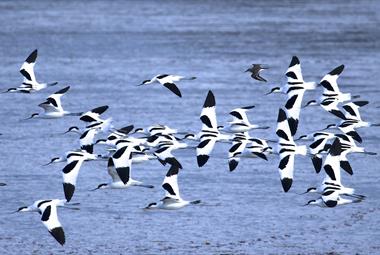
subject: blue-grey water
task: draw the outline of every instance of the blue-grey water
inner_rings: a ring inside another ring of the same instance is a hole
[[[250,133],[258,137],[274,139],[277,113],[285,98],[280,95],[264,96],[271,86],[283,84],[285,71],[292,56],[297,55],[301,60],[305,81],[319,81],[324,74],[341,64],[347,65],[339,81],[341,91],[360,95],[371,103],[360,110],[365,120],[379,122],[379,109],[380,25],[380,3],[375,1],[85,1],[0,1],[0,8],[1,89],[21,84],[21,78],[18,69],[28,54],[37,47],[39,51],[35,72],[39,81],[59,81],[59,86],[70,85],[72,89],[62,98],[66,110],[81,111],[105,104],[111,106],[105,116],[114,118],[114,124],[119,127],[131,124],[141,128],[158,122],[183,131],[198,132],[201,127],[199,116],[207,91],[211,88],[216,96],[218,121],[221,125],[229,119],[228,112],[235,107],[255,104],[256,108],[248,114],[252,122],[271,126],[270,130]],[[314,196],[301,196],[297,194],[320,182],[323,176],[315,174],[309,158],[296,158],[295,179],[292,189],[286,195],[282,190],[277,169],[278,159],[272,155],[268,162],[258,159],[243,159],[235,172],[228,173],[227,144],[217,144],[211,158],[204,168],[197,168],[194,150],[175,152],[184,167],[179,176],[182,197],[186,199],[201,199],[203,204],[176,211],[144,212],[142,207],[164,196],[160,186],[167,169],[154,161],[133,167],[133,178],[155,185],[156,189],[143,189],[87,191],[100,183],[109,181],[105,162],[86,162],[82,167],[73,201],[81,203],[79,212],[60,208],[59,216],[66,233],[66,244],[63,248],[49,235],[37,214],[8,214],[19,207],[44,198],[63,198],[61,170],[64,164],[42,167],[51,158],[78,147],[78,137],[74,135],[59,135],[70,126],[81,124],[77,118],[50,120],[19,121],[39,109],[37,105],[60,87],[54,87],[31,95],[17,94],[1,94],[0,181],[9,184],[0,188],[0,254],[335,254],[380,254],[380,204],[378,156],[349,155],[355,175],[342,174],[344,184],[367,196],[365,202],[332,209],[301,206]],[[193,81],[178,83],[184,98],[179,98],[163,87],[134,87],[140,82],[159,73],[170,73],[199,77]],[[337,119],[317,107],[302,110],[299,134],[319,129]],[[379,128],[367,128],[359,131],[368,150],[379,152]],[[262,73],[269,83],[254,82],[244,71],[252,63],[265,63],[271,68]],[[321,90],[306,93],[304,102],[319,97]]]

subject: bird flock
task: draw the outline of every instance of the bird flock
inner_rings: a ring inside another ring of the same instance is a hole
[[[57,208],[62,207],[77,210],[81,204],[71,202],[75,197],[78,176],[82,165],[87,161],[99,160],[104,161],[111,181],[98,184],[93,190],[112,189],[128,189],[134,186],[151,189],[155,186],[133,179],[132,174],[133,165],[155,159],[168,169],[162,184],[164,195],[160,201],[149,203],[144,210],[163,209],[170,210],[179,209],[189,205],[201,204],[201,200],[184,200],[180,195],[178,183],[178,173],[183,167],[173,152],[184,149],[195,150],[198,167],[205,167],[216,144],[221,143],[231,144],[227,154],[229,172],[236,170],[242,158],[256,158],[268,161],[269,154],[278,160],[278,169],[283,190],[287,192],[291,189],[294,178],[295,155],[309,157],[317,175],[324,169],[324,176],[320,185],[308,188],[305,193],[317,193],[317,197],[304,205],[317,205],[321,207],[330,207],[363,201],[366,196],[357,194],[353,188],[345,187],[341,181],[341,169],[350,175],[354,173],[346,155],[352,153],[377,154],[357,145],[363,141],[356,129],[364,127],[379,126],[379,124],[363,121],[360,115],[360,108],[368,104],[368,101],[358,99],[359,97],[340,91],[337,81],[344,69],[344,65],[338,66],[322,78],[320,82],[304,82],[299,59],[294,55],[286,72],[287,83],[282,86],[271,88],[267,94],[286,94],[283,106],[279,109],[277,118],[276,139],[267,139],[250,136],[249,131],[257,129],[269,129],[270,127],[251,123],[246,113],[253,109],[254,105],[245,106],[231,110],[230,115],[232,119],[225,125],[218,125],[216,111],[216,99],[212,91],[208,91],[200,114],[201,130],[197,132],[183,132],[161,124],[155,124],[146,128],[136,128],[132,125],[116,128],[111,117],[106,119],[101,116],[110,108],[106,104],[84,112],[72,112],[64,110],[61,99],[70,89],[69,85],[48,96],[39,106],[44,111],[31,114],[28,119],[56,119],[70,116],[79,118],[84,127],[72,126],[64,133],[75,133],[79,136],[78,147],[67,152],[62,156],[53,158],[45,166],[61,162],[67,163],[62,169],[63,199],[44,199],[35,201],[32,205],[20,207],[16,212],[39,212],[42,222],[49,232],[62,246],[65,242],[65,233],[58,217]],[[327,125],[325,129],[296,137],[301,112],[318,105],[337,118],[337,123]],[[24,79],[20,86],[7,89],[1,93],[21,93],[32,94],[52,86],[57,86],[58,82],[44,83],[37,82],[34,71],[38,50],[34,50],[21,66],[20,71]],[[176,83],[182,81],[191,81],[197,78],[166,74],[160,74],[136,86],[160,85],[164,86],[177,96],[183,97]],[[252,78],[261,82],[268,82],[259,73],[269,68],[259,64],[254,64],[244,72],[250,72]],[[305,91],[322,89],[321,96],[302,105]],[[94,147],[100,148],[105,153],[96,155]],[[296,144],[304,141],[309,144],[305,145]],[[0,183],[1,187],[7,183]]]

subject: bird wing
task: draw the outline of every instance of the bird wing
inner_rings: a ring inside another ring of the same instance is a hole
[[[97,107],[87,112],[86,112],[80,116],[80,120],[91,123],[92,122],[96,122],[101,121],[100,116],[102,114],[109,108],[108,105],[104,105],[104,106]]]
[[[301,69],[301,65],[299,60],[298,57],[294,56],[293,56],[290,64],[285,75],[287,76],[287,81],[289,86],[293,86],[299,84],[297,85],[302,85],[304,82]]]
[[[133,146],[124,146],[120,148],[113,154],[112,159],[117,173],[119,177],[124,184],[127,184],[131,177],[132,153],[131,152]]]
[[[115,168],[115,167],[112,157],[109,157],[107,165],[107,171],[110,176],[111,176],[113,182],[120,182],[121,180]]]
[[[201,139],[196,149],[197,159],[198,166],[201,167],[207,162],[210,156],[209,155],[213,149],[217,139],[216,138],[215,136],[206,136],[202,137],[201,135]]]
[[[324,76],[320,82],[324,89],[324,94],[339,94],[340,92],[337,82],[337,80],[344,69],[344,65],[340,65],[330,72]]]
[[[172,153],[171,153],[174,147],[173,148],[173,144],[169,144],[163,146],[154,152],[154,154],[160,161],[163,165],[166,165],[167,163],[178,166],[179,168],[183,168],[182,167],[181,165],[173,155]]]
[[[204,103],[203,108],[200,115],[200,119],[202,122],[202,130],[210,130],[217,131],[216,107],[216,104],[214,95],[211,89],[208,93],[208,94]]]
[[[81,150],[84,150],[91,154],[93,153],[93,149],[95,138],[99,131],[99,128],[89,128],[91,129],[87,129],[80,137],[80,146]]]
[[[286,113],[285,112],[282,108],[281,110],[280,108],[277,121],[277,126],[276,133],[279,138],[279,143],[291,144],[293,145],[295,144],[294,141],[292,134],[290,130],[289,124]]]
[[[41,212],[42,216],[41,215],[41,220],[44,225],[48,230],[51,235],[62,245],[64,245],[65,241],[65,236],[63,228],[58,218],[57,210],[57,206],[54,203],[50,202],[49,203],[45,203],[40,206],[39,208]]]
[[[323,169],[324,169],[326,174],[325,177],[324,182],[331,182],[333,181],[341,185],[340,161],[340,158],[343,151],[342,148],[339,138],[336,138],[330,148],[328,155],[327,155],[323,165]]]
[[[358,101],[354,102],[351,102],[343,105],[343,109],[346,111],[345,116],[348,119],[352,119],[360,121],[362,121],[359,110],[359,108],[368,104],[368,101]]]
[[[238,142],[233,142],[228,152],[228,157],[229,169],[230,171],[234,171],[238,165],[240,161],[240,155],[244,150],[248,142],[249,141],[236,141]]]
[[[163,182],[162,187],[165,191],[165,197],[174,198],[172,199],[177,199],[181,200],[177,178],[178,177],[179,167],[175,165],[171,165],[171,166],[166,175]]]
[[[294,136],[296,133],[298,126],[299,119],[301,108],[303,98],[305,90],[304,88],[299,88],[301,89],[297,89],[289,91],[288,92],[288,99],[285,105],[288,120],[291,133]]]
[[[30,55],[29,55],[23,64],[20,69],[20,73],[23,75],[25,84],[26,83],[31,83],[32,85],[36,83],[37,83],[34,72],[34,67],[38,52],[36,48]]]
[[[61,98],[70,88],[70,86],[68,86],[56,92],[48,97],[45,102],[41,103],[39,106],[43,108],[45,111],[46,112],[59,112],[63,111],[63,109],[61,103]]]
[[[254,108],[256,106],[250,106],[233,109],[229,114],[233,116],[232,122],[240,122],[248,124],[250,123],[247,116],[246,112],[250,109]]]
[[[63,183],[64,191],[66,200],[69,202],[71,199],[74,193],[77,179],[79,172],[79,171],[84,160],[82,156],[77,155],[73,155],[68,157],[66,166],[62,169]]]
[[[165,86],[164,87],[168,88],[168,89],[179,97],[182,97],[181,93],[177,86],[176,85],[176,84],[168,82],[165,83],[161,85]]]
[[[339,190],[329,189],[322,194],[321,198],[324,203],[327,207],[333,207],[337,206],[339,199],[340,201]]]
[[[324,97],[320,104],[323,109],[336,116],[344,120],[346,117],[341,111],[338,107],[339,101],[336,97]]]
[[[279,170],[281,182],[284,190],[286,193],[290,188],[291,186],[293,181],[294,169],[294,162],[295,154],[290,152],[285,152],[287,153],[280,153],[280,160],[278,168]]]

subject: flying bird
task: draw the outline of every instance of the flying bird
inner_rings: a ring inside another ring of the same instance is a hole
[[[36,61],[38,52],[36,48],[30,55],[29,55],[23,64],[20,69],[20,72],[24,79],[22,83],[19,87],[14,88],[10,88],[3,92],[4,93],[10,92],[11,93],[30,93],[34,92],[39,91],[48,87],[53,86],[58,84],[58,82],[48,83],[40,83],[36,80],[34,72],[34,68]]]
[[[171,165],[165,177],[163,182],[162,187],[165,191],[165,197],[158,202],[154,202],[145,207],[145,209],[160,209],[173,210],[182,208],[189,205],[200,204],[201,202],[200,200],[188,201],[182,199],[179,192],[178,179],[179,165]]]
[[[145,80],[140,84],[138,86],[153,84],[157,83],[162,85],[168,89],[179,97],[183,97],[175,82],[183,80],[193,80],[197,78],[195,77],[187,77],[175,75],[165,74],[160,74],[148,80]]]
[[[260,81],[267,82],[267,80],[260,76],[260,72],[264,70],[269,69],[268,67],[264,67],[260,64],[251,64],[253,65],[244,72],[249,72],[251,73],[251,77],[256,80]]]

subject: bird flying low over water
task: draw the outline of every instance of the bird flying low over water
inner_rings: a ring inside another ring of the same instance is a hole
[[[193,80],[197,78],[195,77],[187,77],[175,75],[165,74],[161,74],[156,76],[149,80],[145,80],[140,84],[138,86],[153,84],[157,83],[162,85],[178,96],[178,97],[182,97],[182,95],[175,82],[183,80]]]
[[[267,80],[260,76],[260,72],[264,70],[269,69],[268,67],[263,67],[263,65],[259,64],[251,64],[253,65],[244,72],[249,72],[251,73],[251,77],[256,80],[260,81],[267,82]]]
[[[51,95],[43,102],[38,105],[40,107],[44,109],[44,113],[34,113],[28,118],[26,119],[38,118],[45,119],[49,119],[60,118],[66,116],[79,116],[82,114],[81,112],[77,113],[72,113],[64,110],[61,103],[61,98],[70,88],[70,86],[68,86]]]
[[[49,199],[47,200],[41,200],[35,201],[32,205],[20,207],[16,212],[38,212],[41,216],[41,220],[44,225],[48,230],[51,235],[55,238],[57,242],[64,246],[65,243],[65,234],[62,226],[58,218],[57,207],[61,207],[71,209],[77,210],[80,208],[70,207],[72,205],[78,205],[76,204],[67,204],[64,200],[56,199]]]
[[[48,87],[53,86],[58,84],[58,82],[48,83],[40,83],[36,80],[34,72],[34,64],[35,66],[38,51],[36,49],[29,55],[23,64],[20,69],[20,72],[24,78],[23,83],[18,87],[14,88],[10,88],[3,92],[4,93],[10,92],[11,93],[30,93],[38,91],[44,89]]]
[[[97,188],[93,189],[93,191],[99,189],[126,189],[132,186],[142,187],[147,188],[154,188],[154,185],[146,185],[139,181],[132,179],[132,157],[133,157],[132,153],[133,147],[131,146],[123,146],[114,153],[108,160],[107,168],[108,172],[112,179],[112,182],[99,184]]]
[[[255,107],[256,106],[252,105],[250,106],[242,107],[234,109],[229,114],[233,117],[232,121],[228,122],[229,124],[226,126],[219,126],[218,130],[221,131],[232,133],[239,133],[248,131],[252,129],[267,129],[270,127],[266,126],[260,126],[255,124],[251,124],[249,120],[248,119],[246,112]]]
[[[163,182],[162,187],[165,191],[165,197],[158,202],[154,202],[145,207],[145,209],[161,209],[172,210],[179,209],[192,204],[198,204],[202,202],[200,200],[190,201],[183,200],[180,195],[179,191],[178,180],[179,166],[175,164],[171,165],[165,177]]]
[[[322,183],[319,187],[312,187],[308,189],[305,193],[317,193],[321,194],[321,197],[315,200],[311,200],[305,205],[317,205],[323,207],[334,207],[338,205],[361,202],[366,196],[356,194],[354,189],[345,187],[342,185],[341,180],[340,168],[341,166],[340,161],[342,154],[345,151],[339,139],[340,138],[336,138],[333,143],[325,160],[323,167],[325,171],[325,177]],[[354,199],[346,199],[341,196],[348,196]]]

